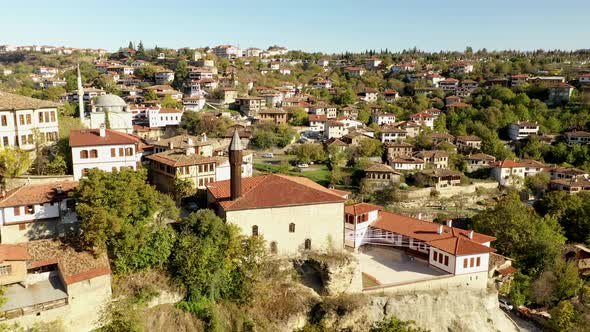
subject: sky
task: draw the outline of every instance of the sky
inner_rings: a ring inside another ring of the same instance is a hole
[[[295,50],[335,53],[385,49],[396,51],[415,47],[428,51],[451,50],[464,50],[466,46],[491,50],[508,49],[571,49],[590,48],[590,0],[551,1],[545,0],[403,0],[355,0],[290,0],[258,1],[210,0],[206,1],[170,0],[88,0],[84,1],[58,0],[0,0],[0,44],[20,45],[35,44],[74,47],[104,48],[112,51],[128,45],[129,41],[142,41],[147,48],[155,46],[176,48],[214,46],[220,44],[234,44],[243,48],[252,47],[265,48],[271,45],[279,45]]]

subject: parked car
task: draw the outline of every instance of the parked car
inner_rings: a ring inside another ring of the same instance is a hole
[[[261,155],[263,156],[261,157],[266,158],[274,158],[274,154],[272,153],[265,153]]]
[[[187,204],[187,209],[191,211],[197,211],[199,209],[198,204],[194,201],[189,201]]]
[[[310,166],[306,163],[301,163],[296,166],[299,168],[307,168]]]
[[[512,311],[514,307],[508,300],[504,299],[499,299],[499,304],[500,308],[510,311]]]

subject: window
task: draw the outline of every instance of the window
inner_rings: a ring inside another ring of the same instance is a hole
[[[119,148],[119,156],[124,156],[124,149],[123,148]]]
[[[55,112],[51,111],[53,112],[50,112],[51,122],[56,122],[56,116]]]
[[[45,112],[44,114],[44,118],[45,122],[49,122],[49,112]]]
[[[443,262],[443,255],[441,254],[440,253],[438,257],[438,261],[441,265]]]
[[[24,125],[25,124],[25,120],[24,115],[20,114],[22,115],[19,115],[19,123],[20,125]]]
[[[39,123],[43,123],[43,113],[41,112],[38,113],[39,117]]]
[[[27,143],[29,144],[33,144],[33,135],[31,134],[30,133],[27,137]]]
[[[89,169],[87,168],[83,168],[81,172],[81,174],[83,177],[87,176],[88,172]]]
[[[133,152],[133,149],[131,148],[126,148],[125,153],[126,156],[132,156]]]
[[[3,146],[5,147],[9,146],[9,138],[5,136],[4,138],[3,136]]]
[[[259,230],[257,225],[253,225],[255,226],[252,226],[252,236],[258,236],[259,234]]]
[[[0,266],[0,275],[2,276],[6,275],[10,275],[12,272],[12,266],[10,265],[2,265],[4,266]]]
[[[83,159],[88,159],[88,151],[86,150],[81,150],[80,153],[80,158]]]
[[[32,118],[31,114],[26,114],[26,122],[27,124],[31,124],[32,122]]]
[[[447,266],[448,266],[449,262],[449,256],[445,255],[444,258],[444,265]]]
[[[433,256],[433,260],[436,262],[437,261],[438,253],[439,252],[434,251]]]
[[[116,150],[115,148],[111,148],[111,157],[116,157]]]
[[[96,158],[98,157],[97,153],[98,154],[96,149],[94,149],[90,151],[90,158]]]
[[[20,214],[20,206],[15,207],[13,208],[14,212],[14,216],[19,216]]]
[[[307,250],[311,250],[311,239],[306,239],[304,243],[304,249]]]
[[[468,260],[466,257],[463,261],[463,268],[467,268],[468,266]]]
[[[481,259],[482,258],[478,257],[476,259],[476,266],[479,267],[481,263]]]
[[[7,126],[7,117],[6,115],[2,115],[1,118],[1,125],[3,126]]]
[[[28,215],[34,214],[34,207],[33,205],[29,205],[25,207],[25,214],[30,214]]]
[[[295,225],[294,223],[290,223],[289,226],[289,231],[290,233],[294,233],[295,231]]]
[[[474,257],[470,258],[470,263],[469,267],[473,267],[474,265],[474,258],[472,258]]]
[[[277,242],[274,241],[270,243],[270,250],[271,254],[276,254],[278,250],[277,246]]]

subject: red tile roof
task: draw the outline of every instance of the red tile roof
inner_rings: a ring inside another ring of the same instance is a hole
[[[297,177],[275,174],[266,175],[247,178],[242,179],[242,196],[234,201],[230,201],[230,180],[214,182],[206,186],[208,191],[225,211],[293,206],[335,203],[345,202],[345,197],[340,193],[326,188],[304,177]]]
[[[24,261],[29,259],[32,257],[28,253],[25,248],[19,245],[9,244],[0,244],[0,263],[7,261]]]
[[[106,129],[106,135],[102,138],[99,133],[99,129],[83,129],[79,130],[70,130],[69,146],[74,147],[87,146],[110,145],[133,144],[141,142],[139,138],[129,134],[123,133],[108,129]]]
[[[376,205],[368,203],[356,203],[358,204],[348,205],[345,208],[345,213],[354,215],[356,216],[367,213],[371,211],[379,210],[379,211],[383,210],[383,207]]]
[[[0,208],[47,203],[53,202],[67,197],[68,193],[78,186],[78,182],[69,182],[63,181],[61,182],[56,182],[44,184],[23,186],[8,192],[6,197],[0,201]],[[64,193],[58,194],[56,188],[61,188]]]
[[[501,160],[503,161],[498,161],[494,163],[490,163],[490,165],[494,167],[505,168],[511,168],[522,167],[526,167],[526,165],[512,160]]]

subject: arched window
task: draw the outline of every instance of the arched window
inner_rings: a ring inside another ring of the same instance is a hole
[[[95,158],[99,157],[97,155],[97,151],[98,150],[94,149],[90,151],[90,158]]]
[[[310,250],[311,248],[311,239],[306,239],[304,243],[304,249],[306,250]]]
[[[295,231],[295,225],[294,223],[290,223],[289,226],[289,231],[290,233],[294,233]]]
[[[277,242],[274,241],[270,243],[270,250],[271,254],[277,254],[278,251]]]
[[[88,151],[86,150],[81,150],[80,153],[80,158],[83,159],[87,159],[88,157]]]
[[[257,225],[253,225],[255,226],[252,226],[252,236],[258,236],[259,234],[259,230]]]

